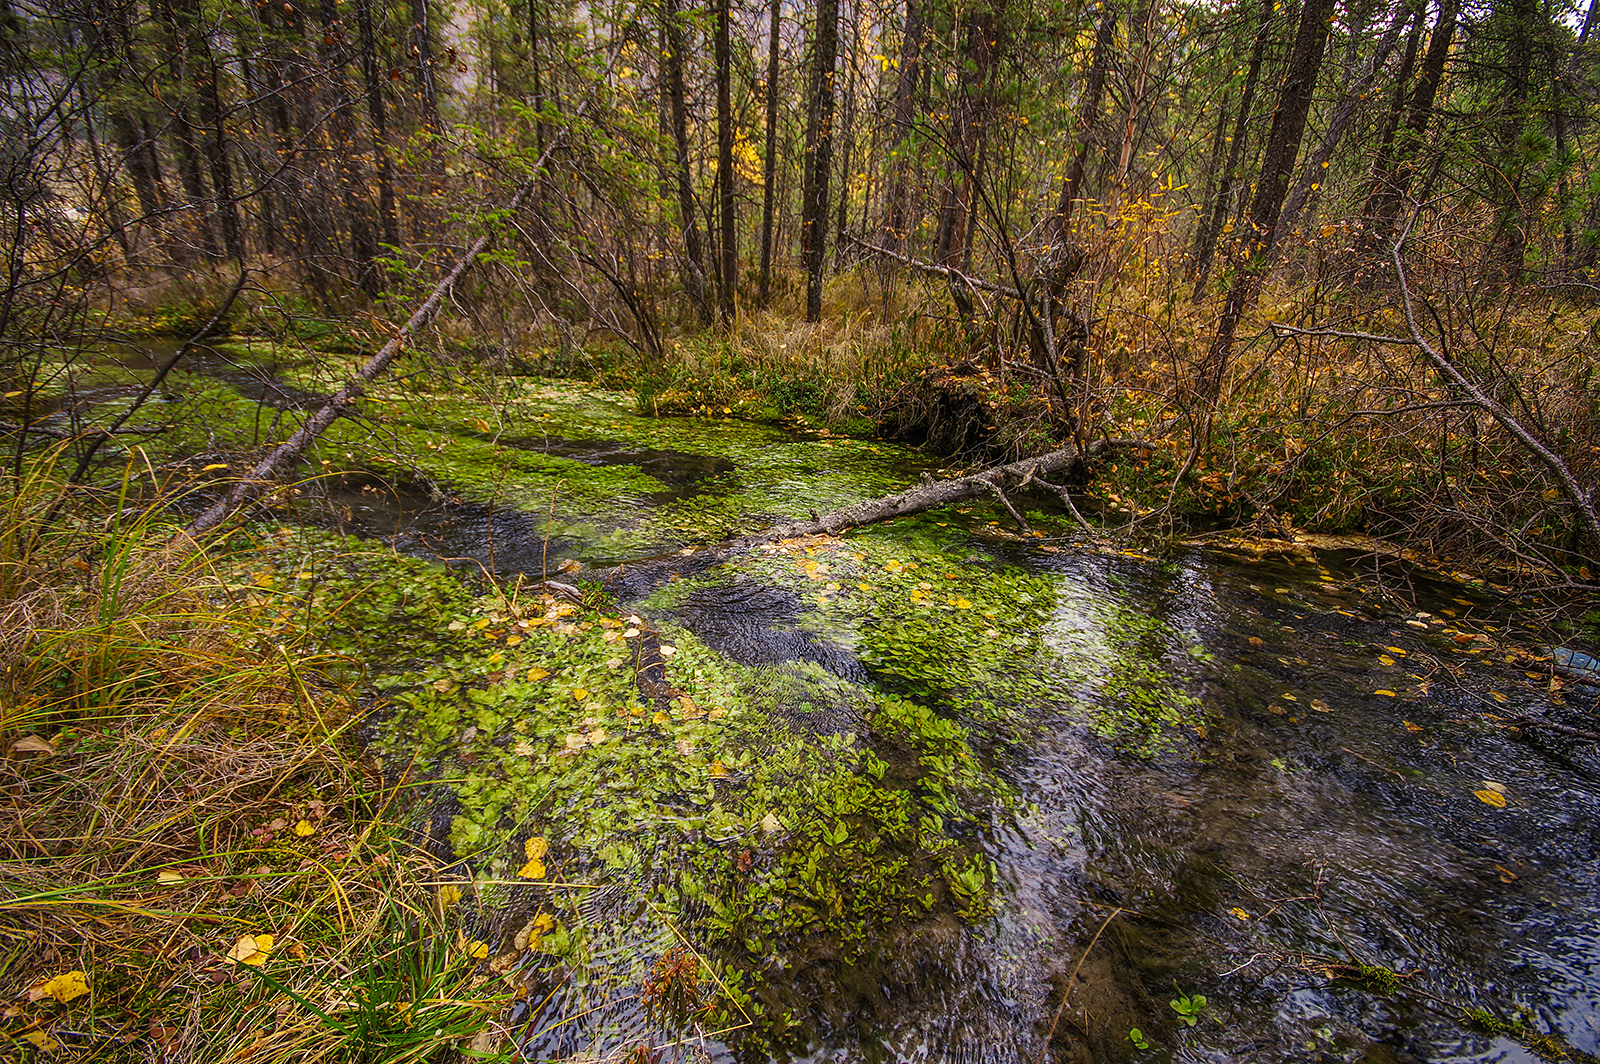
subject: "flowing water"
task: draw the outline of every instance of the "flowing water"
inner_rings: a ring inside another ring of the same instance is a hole
[[[392,678],[393,713],[372,734],[375,750],[418,750],[444,777],[427,831],[442,853],[476,853],[480,933],[504,950],[529,991],[513,1017],[528,1059],[583,1056],[809,1061],[1218,1061],[1513,1062],[1541,1060],[1532,1036],[1552,1033],[1578,1054],[1600,1053],[1597,779],[1595,689],[1557,675],[1507,603],[1378,554],[1329,549],[1250,559],[1190,549],[1159,560],[1068,538],[1012,535],[982,506],[825,540],[783,545],[593,609],[598,627],[556,610],[527,623],[500,597],[429,624],[491,635],[522,622],[531,647],[553,628],[594,660],[568,669],[587,686],[560,703],[521,678],[521,635],[484,659],[465,649],[433,670]],[[422,558],[471,561],[502,578],[678,548],[703,532],[831,507],[908,483],[930,463],[887,445],[825,440],[739,423],[640,419],[609,395],[537,394],[545,419],[496,441],[498,460],[554,463],[518,475],[513,505],[493,505],[442,470],[403,477],[351,471],[324,492],[338,523]],[[692,947],[719,982],[727,1030],[639,998],[680,943]],[[536,829],[562,888],[511,874]],[[590,497],[569,486],[619,468],[634,478]],[[1469,1006],[1521,1027],[1494,1032],[1463,1022]],[[528,503],[558,475],[567,493],[544,514]],[[481,430],[439,427],[459,449],[482,445]],[[480,675],[510,656],[504,683]]]

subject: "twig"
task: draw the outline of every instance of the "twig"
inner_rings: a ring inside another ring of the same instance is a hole
[[[1110,922],[1124,910],[1118,907],[1108,914],[1083,952],[1067,980],[1062,999],[1054,1016],[1048,1033],[1041,1048],[1038,1064],[1043,1063],[1072,989],[1073,982],[1087,957]]]
[[[1566,464],[1531,434],[1512,413],[1466,378],[1457,367],[1426,340],[1418,325],[1401,255],[1401,251],[1421,208],[1417,204],[1391,249],[1391,259],[1394,264],[1405,317],[1410,335],[1437,370],[1498,422],[1544,465],[1559,484],[1561,492],[1574,509],[1592,547],[1600,553],[1600,520],[1591,501]]]

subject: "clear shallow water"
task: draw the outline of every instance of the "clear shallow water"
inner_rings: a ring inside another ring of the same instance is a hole
[[[966,828],[995,867],[993,913],[967,921],[946,913],[889,928],[859,957],[791,955],[766,1002],[796,1018],[792,1041],[757,1054],[799,1061],[1288,1061],[1533,1061],[1541,1058],[1515,1041],[1463,1028],[1458,1006],[1478,1007],[1559,1033],[1581,1052],[1600,1050],[1600,936],[1595,931],[1597,826],[1591,757],[1583,751],[1511,738],[1483,716],[1541,709],[1546,696],[1518,667],[1468,662],[1442,621],[1386,611],[1387,592],[1348,577],[1324,580],[1315,566],[1238,566],[1196,553],[1158,564],[1084,551],[1042,555],[973,540],[973,554],[1049,577],[1058,602],[1042,639],[1059,661],[1059,687],[1001,723],[945,706],[968,726],[986,763],[1015,788],[1016,800]],[[1117,662],[1143,652],[1198,701],[1201,722],[1155,752],[1130,750],[1098,733],[1087,708],[1118,702]],[[770,607],[752,609],[748,584],[717,610],[715,594],[703,593],[675,618],[737,656],[739,637],[778,657],[826,662],[829,654]],[[649,1024],[613,1006],[611,1024],[580,1025],[585,1048],[614,1047],[648,1036]],[[1133,612],[1162,622],[1132,645],[1109,636],[1108,618]],[[1346,977],[1361,963],[1401,973],[1398,991],[1379,994]],[[1197,1026],[1186,1028],[1168,1002],[1180,992],[1208,996]],[[558,993],[529,1023],[573,1013],[577,1001]],[[1492,807],[1474,794],[1492,783],[1505,787],[1506,806]],[[1423,599],[1419,606],[1485,614],[1486,607]],[[1152,1046],[1140,1051],[1126,1037],[1137,1026]]]
[[[765,960],[752,1004],[763,1035],[706,1032],[695,1050],[719,1058],[807,1061],[1218,1061],[1515,1062],[1541,1059],[1517,1041],[1464,1028],[1458,1007],[1473,1006],[1562,1035],[1578,1052],[1600,1053],[1600,931],[1596,931],[1599,760],[1586,743],[1535,729],[1515,738],[1493,719],[1547,713],[1571,726],[1595,731],[1593,700],[1574,694],[1552,707],[1547,664],[1507,658],[1506,611],[1400,564],[1326,553],[1317,564],[1247,563],[1194,552],[1156,563],[1052,539],[1053,554],[995,534],[981,506],[936,534],[963,586],[1048,588],[1048,606],[971,627],[970,639],[947,653],[985,665],[999,710],[979,708],[985,692],[917,684],[888,646],[916,611],[840,610],[853,593],[847,551],[828,555],[840,569],[837,593],[783,565],[701,576],[688,598],[633,603],[663,632],[682,631],[762,676],[774,727],[868,743],[855,695],[908,694],[965,728],[982,769],[1005,784],[1007,800],[977,803],[948,825],[949,835],[991,862],[990,906],[963,918],[947,903],[875,927],[869,941],[847,951],[822,936],[793,939]],[[756,426],[637,419],[615,401],[587,398],[511,444],[578,468],[637,468],[620,508],[597,501],[554,534],[541,514],[478,501],[441,466],[431,484],[353,475],[329,482],[326,501],[342,523],[422,557],[464,559],[501,573],[542,571],[553,555],[597,564],[696,541],[696,532],[831,507],[904,484],[927,464],[890,446],[798,439]],[[614,878],[594,855],[574,854],[570,871],[587,878],[576,910],[591,938],[581,970],[535,958],[526,971],[533,992],[515,1017],[531,1059],[619,1053],[648,1042],[663,1061],[688,1056],[639,1005],[640,960],[671,950],[696,902],[669,916],[653,895],[673,867],[676,824],[698,822],[707,800],[687,788],[628,834],[652,873]],[[510,888],[485,917],[484,935],[512,936],[539,901],[533,888]],[[927,521],[891,524],[868,534],[875,550],[925,558],[931,529]],[[1360,963],[1400,972],[1400,986],[1385,992],[1349,978]],[[1181,992],[1208,997],[1192,1028],[1167,1003]],[[831,708],[799,704],[824,690],[839,695]],[[559,394],[540,394],[541,417],[561,408]],[[1504,808],[1479,798],[1492,784],[1504,789]],[[1139,1050],[1127,1036],[1137,1026],[1151,1045]]]

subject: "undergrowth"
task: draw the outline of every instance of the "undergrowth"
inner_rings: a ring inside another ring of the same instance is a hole
[[[303,627],[280,615],[267,616],[238,574],[251,549],[206,551],[122,492],[95,501],[77,496],[52,519],[63,491],[46,463],[23,479],[3,481],[4,533],[0,539],[0,801],[6,825],[0,836],[0,1056],[18,1060],[424,1061],[469,1045],[488,1053],[509,988],[477,963],[487,948],[467,937],[452,894],[434,890],[439,868],[395,827],[405,794],[362,763],[349,736],[357,717],[344,691],[326,681]]]

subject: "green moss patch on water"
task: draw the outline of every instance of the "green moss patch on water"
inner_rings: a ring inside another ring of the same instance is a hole
[[[388,773],[439,771],[460,803],[447,840],[472,865],[482,896],[506,898],[509,883],[625,883],[696,942],[715,945],[753,992],[766,965],[819,938],[846,955],[868,948],[876,931],[937,912],[983,913],[993,880],[987,858],[956,838],[950,825],[970,820],[998,796],[999,782],[982,770],[962,726],[913,701],[806,666],[740,666],[674,623],[613,608],[589,608],[512,586],[479,589],[437,566],[366,549],[325,533],[299,531],[246,574],[240,588],[292,614],[310,610],[331,617],[322,647],[364,659],[381,699],[369,747]],[[594,930],[580,931],[575,911],[539,939],[543,953],[577,964],[594,945]],[[851,722],[848,728],[820,728],[800,710],[784,715],[801,691]],[[538,875],[524,865],[529,838],[549,845]]]

